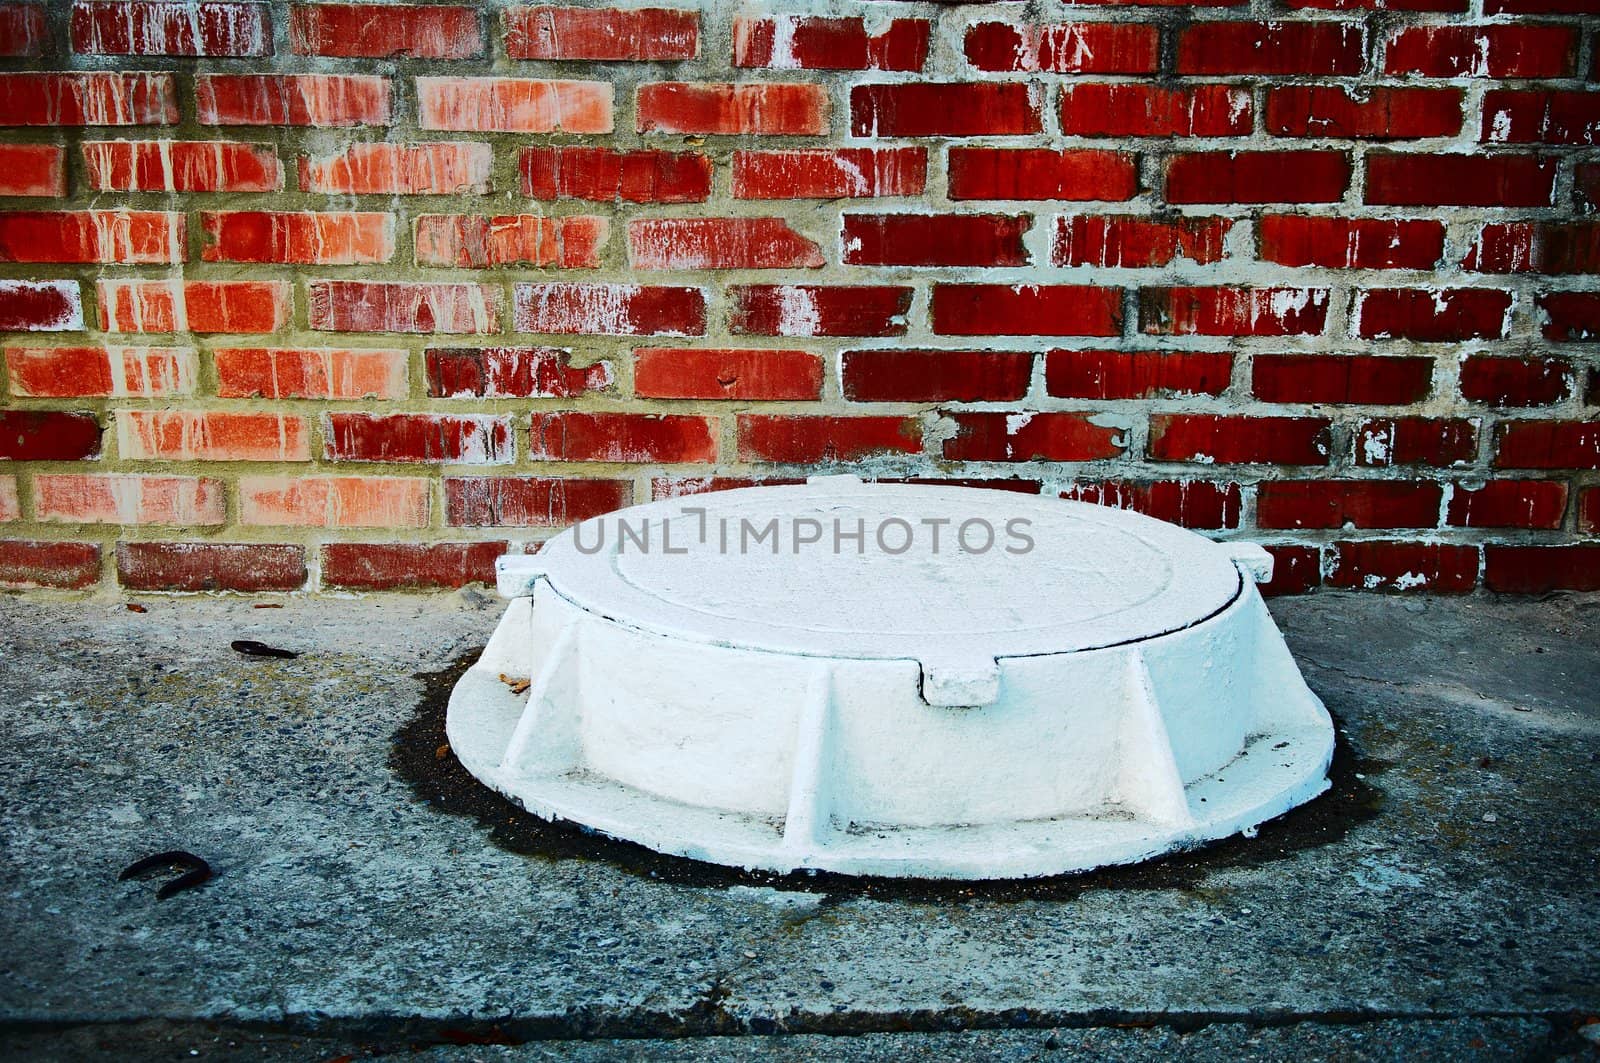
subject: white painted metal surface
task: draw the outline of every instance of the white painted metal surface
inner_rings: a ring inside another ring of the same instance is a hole
[[[454,690],[447,725],[452,748],[471,773],[540,816],[563,818],[667,852],[736,866],[920,877],[987,878],[1045,875],[1128,861],[1245,830],[1323,791],[1333,747],[1331,721],[1302,679],[1254,586],[1270,575],[1271,557],[1251,544],[1219,544],[1153,519],[1107,508],[994,491],[864,483],[833,476],[802,486],[747,489],[635,507],[562,533],[538,554],[502,558],[499,587],[513,602],[483,655]],[[530,680],[522,694],[501,678]]]

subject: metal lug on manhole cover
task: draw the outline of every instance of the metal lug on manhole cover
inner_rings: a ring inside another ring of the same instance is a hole
[[[795,486],[751,488],[636,506],[568,529],[535,554],[502,558],[498,587],[513,600],[480,660],[457,683],[448,711],[449,743],[471,774],[541,817],[565,819],[663,852],[745,868],[976,880],[1048,875],[1137,860],[1250,829],[1325,790],[1334,737],[1328,714],[1304,682],[1254,584],[1271,576],[1271,556],[1255,544],[1219,543],[1137,513],[1005,492],[917,485],[876,485],[834,476]],[[501,676],[529,681],[520,695]]]

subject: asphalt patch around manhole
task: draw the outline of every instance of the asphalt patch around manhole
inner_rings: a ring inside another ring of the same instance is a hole
[[[852,897],[929,902],[982,899],[994,901],[1070,900],[1089,890],[1186,890],[1196,888],[1210,872],[1231,868],[1260,866],[1339,841],[1354,827],[1381,814],[1385,793],[1366,779],[1387,769],[1387,762],[1360,756],[1335,716],[1336,746],[1330,770],[1331,789],[1313,800],[1261,825],[1253,838],[1237,835],[1135,864],[1109,866],[1085,872],[1039,878],[978,881],[932,880],[845,875],[828,872],[777,873],[733,868],[660,853],[639,844],[606,836],[567,820],[544,820],[479,782],[460,763],[449,746],[444,726],[451,689],[482,652],[474,649],[438,671],[415,673],[424,691],[414,715],[398,730],[388,763],[421,800],[445,813],[476,819],[494,846],[537,859],[601,861],[638,876],[677,885],[717,889],[745,885],[823,894],[834,903]]]

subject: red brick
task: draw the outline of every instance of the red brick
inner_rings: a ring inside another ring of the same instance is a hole
[[[201,214],[202,229],[208,242],[202,251],[202,260],[262,263],[335,264],[362,264],[387,262],[394,253],[394,220],[391,214],[371,212],[249,211],[208,211]]]
[[[624,480],[588,479],[567,479],[544,477],[466,477],[444,479],[447,523],[453,526],[496,527],[564,527],[626,507],[632,499],[632,483]]]
[[[503,541],[457,543],[328,543],[321,548],[321,573],[323,585],[355,590],[452,589],[475,583],[495,583],[495,560],[508,551],[508,544]]]
[[[1600,531],[1600,487],[1585,487],[1579,492],[1578,513],[1578,526],[1580,531],[1592,534]]]
[[[530,459],[537,461],[597,461],[635,463],[713,462],[717,456],[717,424],[714,418],[700,416],[621,413],[585,413],[581,412],[534,413],[530,430]]]
[[[823,364],[816,355],[800,350],[705,349],[693,348],[642,348],[634,351],[634,391],[639,397],[679,399],[814,400],[820,397],[823,378]]]
[[[304,418],[265,412],[120,410],[116,414],[119,456],[125,460],[199,461],[307,461],[310,457],[308,428]]]
[[[609,233],[609,221],[603,217],[583,216],[548,217],[532,214],[486,216],[464,215],[418,215],[415,221],[415,258],[417,265],[468,268],[484,268],[507,265],[567,268],[597,268],[601,263],[601,252]]]
[[[1364,481],[1267,481],[1257,487],[1256,523],[1259,528],[1302,528],[1335,529],[1344,527],[1385,529],[1398,528],[1430,528],[1438,525],[1443,494],[1439,483],[1382,480]]]
[[[275,333],[288,323],[292,297],[288,281],[215,281],[101,280],[97,282],[99,328],[108,332]]]
[[[1366,155],[1365,198],[1366,204],[1436,206],[1549,206],[1557,167],[1553,160],[1524,155],[1407,154],[1374,153]]]
[[[1600,341],[1600,293],[1586,292],[1546,292],[1535,296],[1536,305],[1546,314],[1541,333],[1545,339],[1561,342]]]
[[[522,194],[541,200],[572,198],[605,202],[666,203],[702,202],[709,197],[713,168],[710,158],[700,153],[651,150],[619,151],[596,147],[530,147],[521,150],[519,158]]]
[[[362,348],[232,348],[214,349],[218,397],[251,398],[361,399],[365,398],[394,399],[406,397],[408,352],[402,349]]]
[[[920,82],[856,85],[850,90],[851,135],[859,137],[991,136],[1040,133],[1042,126],[1043,87],[1016,82],[936,83]]]
[[[663,61],[694,59],[699,55],[699,18],[697,12],[662,8],[624,9],[539,6],[509,8],[505,14],[505,40],[507,53],[512,59],[618,61],[640,60]]]
[[[819,135],[828,131],[829,104],[826,90],[822,85],[793,83],[704,83],[663,82],[640,85],[637,95],[637,130],[642,133],[798,135]]]
[[[1343,197],[1351,176],[1350,156],[1338,151],[1274,151],[1266,152],[1192,152],[1167,157],[1165,201],[1176,204],[1203,203],[1291,203],[1338,202]]]
[[[1340,86],[1295,86],[1271,87],[1267,97],[1266,130],[1279,136],[1379,139],[1401,139],[1456,136],[1463,126],[1463,90],[1456,88],[1367,88],[1358,95]]]
[[[378,8],[369,3],[301,3],[290,7],[289,38],[293,54],[351,58],[467,59],[484,55],[484,41],[476,8],[469,6],[441,5],[385,4]]]
[[[73,52],[85,54],[148,56],[196,56],[219,57],[267,56],[273,53],[272,29],[268,4],[227,0],[78,0],[71,8],[70,31]]]
[[[611,366],[604,361],[577,368],[569,364],[570,351],[545,347],[492,347],[488,348],[428,348],[425,352],[428,394],[437,398],[483,397],[492,398],[528,398],[571,397],[590,391],[604,390],[612,384]]]
[[[38,473],[33,480],[35,518],[42,522],[136,525],[148,524],[190,526],[222,525],[226,520],[222,480],[195,477],[121,474],[97,475]]]
[[[746,199],[850,198],[921,195],[926,187],[927,150],[920,147],[864,148],[808,149],[781,151],[736,151],[733,158],[733,196]]]
[[[1467,527],[1523,528],[1554,530],[1560,527],[1566,509],[1567,485],[1558,481],[1530,480],[1526,481],[1496,480],[1472,489],[1461,483],[1454,484],[1445,519],[1450,526]]]
[[[1562,91],[1494,90],[1485,94],[1481,141],[1488,143],[1546,143],[1572,145],[1592,145],[1600,143],[1600,91]]]
[[[1567,361],[1536,356],[1507,357],[1473,354],[1463,358],[1460,369],[1460,388],[1463,398],[1502,407],[1524,407],[1550,404],[1567,398],[1574,367]]]
[[[1600,421],[1564,421],[1530,420],[1502,422],[1496,428],[1496,454],[1494,465],[1499,468],[1544,469],[1600,469]]]
[[[1600,206],[1600,163],[1579,163],[1575,168],[1576,185],[1582,196],[1592,205]]]
[[[1136,159],[1129,153],[1093,150],[952,148],[949,153],[949,194],[952,199],[1097,200],[1116,201],[1131,199],[1139,190]]]
[[[1364,67],[1364,41],[1361,26],[1346,22],[1277,21],[1273,22],[1228,21],[1195,23],[1181,30],[1178,38],[1177,73],[1184,75],[1246,74],[1319,75],[1358,75]]]
[[[193,393],[197,370],[195,350],[188,348],[137,347],[12,347],[5,348],[10,390],[13,396],[54,397],[104,396],[109,397],[157,397]]]
[[[1329,461],[1331,442],[1328,419],[1316,417],[1253,417],[1206,414],[1156,414],[1151,416],[1148,457],[1154,460],[1230,464],[1326,465]]]
[[[1422,342],[1445,342],[1477,338],[1500,338],[1505,334],[1507,313],[1511,302],[1511,294],[1503,290],[1483,288],[1479,289],[1371,289],[1359,293],[1353,310],[1359,321],[1358,334],[1364,338],[1399,338]]]
[[[881,33],[869,34],[862,18],[829,18],[795,15],[780,15],[775,17],[735,19],[733,30],[734,66],[756,68],[921,71],[927,55],[931,28],[928,19],[890,19]]]
[[[21,512],[16,477],[9,475],[0,475],[0,522],[14,522],[20,520]]]
[[[0,588],[13,589],[38,588],[81,589],[95,585],[100,579],[101,549],[98,544],[88,543],[19,540],[0,540]]]
[[[1467,593],[1475,587],[1479,562],[1478,547],[1419,542],[1365,541],[1333,543],[1328,584],[1333,587],[1401,591],[1416,590],[1431,593]]]
[[[1368,419],[1358,424],[1354,436],[1354,461],[1357,466],[1378,467],[1421,465],[1442,467],[1470,464],[1477,457],[1477,421],[1460,418],[1394,417]]]
[[[71,331],[83,328],[82,311],[79,289],[76,281],[51,280],[46,281],[0,280],[0,331]]]
[[[1488,15],[1507,14],[1569,14],[1573,15],[1600,14],[1600,4],[1593,0],[1486,0],[1484,13]]]
[[[886,286],[736,285],[728,290],[733,306],[729,328],[735,334],[798,336],[899,336],[907,332],[906,316],[912,300],[912,288]]]
[[[1169,266],[1180,256],[1200,265],[1215,263],[1223,257],[1225,240],[1232,223],[1231,219],[1215,217],[1174,217],[1158,219],[1130,215],[1097,217],[1079,215],[1057,218],[1052,249],[1052,263],[1057,266],[1138,267]]]
[[[1266,402],[1324,403],[1355,403],[1375,405],[1402,405],[1421,401],[1430,393],[1433,364],[1432,358],[1347,354],[1257,354],[1252,363],[1252,394]]]
[[[1046,393],[1058,397],[1104,399],[1129,399],[1202,394],[1221,395],[1229,385],[1233,355],[1223,352],[1074,350],[1052,350],[1046,355]]]
[[[434,282],[376,282],[323,280],[309,282],[309,328],[322,331],[414,333],[499,333],[504,293],[499,285]]]
[[[1159,29],[1156,25],[1120,22],[1096,22],[1022,26],[999,22],[981,22],[968,27],[964,41],[965,57],[976,69],[988,71],[1038,71],[1079,74],[1151,74],[1157,72],[1159,61]]]
[[[493,148],[485,143],[437,142],[410,145],[372,142],[349,145],[336,155],[314,159],[302,157],[299,163],[299,184],[302,191],[343,194],[397,194],[401,195],[483,193],[490,191]]]
[[[610,133],[613,129],[613,88],[609,83],[596,81],[540,80],[523,77],[415,77],[419,113],[418,124],[420,129],[532,133]]]
[[[123,73],[101,72],[56,73],[42,72],[0,72],[0,126],[121,126],[177,123],[179,116],[174,76],[169,73]]]
[[[622,284],[520,283],[515,285],[514,329],[518,332],[556,334],[639,335],[703,335],[706,328],[705,294],[700,288]]]
[[[1248,86],[1206,85],[1176,88],[1144,84],[1065,84],[1061,92],[1060,117],[1063,134],[1084,136],[1199,137],[1247,136],[1252,132],[1254,111],[1252,94]]]
[[[629,262],[634,269],[675,269],[682,270],[737,269],[819,268],[825,264],[819,245],[790,227],[787,221],[779,217],[743,218],[698,218],[642,219],[628,223]]]
[[[46,17],[46,9],[43,3],[0,3],[0,57],[15,58],[40,56],[48,42],[49,34]]]
[[[1573,274],[1600,273],[1600,223],[1590,222],[1553,223],[1532,222],[1489,223],[1483,226],[1462,264],[1468,270],[1496,273],[1529,272],[1548,274]]]
[[[66,193],[64,148],[54,145],[31,144],[0,144],[0,196],[35,197],[63,197]]]
[[[1188,528],[1209,529],[1239,528],[1242,503],[1240,484],[1190,480],[1172,480],[1145,482],[1122,480],[1076,481],[1061,494],[1061,498],[1138,512]]]
[[[841,369],[843,393],[846,400],[872,402],[1010,401],[1020,399],[1028,392],[1034,359],[1031,352],[876,349],[843,352]]]
[[[933,332],[946,335],[1113,336],[1122,334],[1122,289],[1087,285],[1051,285],[935,284],[932,297]]]
[[[239,479],[240,523],[247,526],[348,527],[426,527],[430,519],[430,481],[421,477],[331,476],[244,476]]]
[[[1491,544],[1485,547],[1485,585],[1491,590],[1504,593],[1542,594],[1554,590],[1600,591],[1600,544],[1578,544],[1562,546],[1520,546]]]
[[[358,461],[396,463],[469,464],[507,464],[516,457],[511,416],[406,413],[402,414],[375,414],[337,412],[324,415],[325,459],[332,461]]]
[[[1443,253],[1445,226],[1442,221],[1334,218],[1287,215],[1264,215],[1257,223],[1260,259],[1285,265],[1364,269],[1435,269]]]
[[[983,461],[1087,461],[1120,457],[1126,448],[1126,427],[1096,423],[1103,415],[1053,412],[1034,413],[979,412],[948,414],[956,427],[956,435],[943,441],[943,457],[948,460]]]
[[[1327,289],[1293,288],[1175,287],[1171,288],[1147,288],[1140,291],[1140,325],[1145,334],[1235,336],[1319,335],[1324,329],[1328,305]]]
[[[1022,240],[1032,221],[1029,215],[892,213],[888,214],[845,214],[843,220],[844,263],[854,265],[976,266],[1006,266],[1027,265],[1029,257]]]
[[[732,490],[755,486],[779,486],[805,483],[804,478],[786,477],[680,477],[652,477],[652,497],[657,500],[690,496],[726,490]]]
[[[101,431],[99,423],[93,414],[49,411],[0,410],[0,460],[51,461],[70,461],[97,458],[101,451]]]
[[[1274,564],[1272,580],[1264,584],[1259,585],[1258,589],[1264,597],[1271,597],[1306,593],[1316,588],[1321,583],[1321,554],[1317,547],[1280,544],[1267,544],[1266,549],[1273,555]]]
[[[1433,77],[1534,78],[1568,76],[1574,72],[1578,35],[1572,27],[1553,25],[1441,25],[1403,28],[1386,42],[1384,53],[1384,71],[1392,75],[1415,74]]]
[[[109,210],[0,212],[0,262],[151,264],[173,264],[183,262],[186,256],[186,216],[166,211]]]
[[[388,78],[377,76],[320,74],[197,74],[195,82],[197,121],[203,125],[249,125],[335,127],[390,124],[391,116],[391,92]]]
[[[95,190],[169,192],[274,192],[283,189],[283,169],[273,145],[219,141],[166,141],[107,141],[85,142],[82,147],[89,187]]]
[[[984,477],[959,477],[931,476],[927,477],[874,477],[872,482],[885,483],[902,483],[984,490],[997,490],[1015,493],[1039,495],[1043,487],[1039,482],[1010,476]]]
[[[763,461],[796,464],[814,464],[853,461],[884,454],[920,454],[922,450],[921,426],[916,418],[892,416],[826,416],[740,415],[738,419],[738,461]]]
[[[1466,13],[1469,8],[1468,0],[1287,0],[1287,6],[1293,10],[1316,9],[1351,11],[1406,11],[1456,13]]]

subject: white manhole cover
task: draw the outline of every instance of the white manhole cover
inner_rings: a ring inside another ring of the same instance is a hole
[[[1134,860],[1248,829],[1324,791],[1334,737],[1327,713],[1305,684],[1255,588],[1271,560],[1258,546],[1215,543],[1166,523],[1104,507],[975,489],[869,484],[834,476],[802,486],[754,488],[634,507],[567,530],[536,555],[502,558],[499,586],[513,601],[485,652],[452,692],[448,718],[449,742],[470,773],[540,816],[565,819],[672,854],[751,868],[974,879],[1045,875]],[[500,676],[532,681],[520,694]]]

